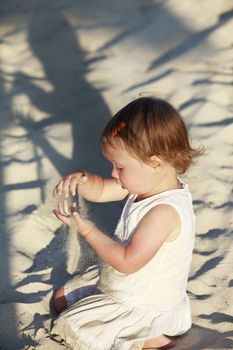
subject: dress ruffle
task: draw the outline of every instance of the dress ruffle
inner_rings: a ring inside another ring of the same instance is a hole
[[[76,350],[137,350],[141,349],[145,339],[153,338],[162,334],[166,334],[166,329],[170,330],[170,336],[177,335],[177,330],[180,326],[177,322],[188,324],[182,320],[187,314],[187,310],[182,311],[178,309],[176,315],[174,311],[166,312],[162,312],[154,310],[146,310],[141,307],[131,307],[114,300],[110,297],[104,294],[97,294],[85,298],[77,302],[62,313],[56,321],[51,334],[57,334]],[[179,330],[180,335],[188,330],[181,327]],[[172,327],[175,334],[171,334]]]

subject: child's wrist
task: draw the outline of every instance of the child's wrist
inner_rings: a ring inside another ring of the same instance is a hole
[[[86,240],[87,238],[87,237],[92,231],[93,233],[94,228],[94,224],[93,226],[89,226],[91,227],[87,230],[79,233],[83,236],[81,237],[84,237]]]

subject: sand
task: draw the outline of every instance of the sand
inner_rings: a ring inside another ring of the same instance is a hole
[[[100,0],[96,1],[58,0],[54,1],[24,0],[2,0],[0,4],[0,117],[1,127],[0,152],[1,156],[0,167],[1,194],[0,207],[1,220],[0,243],[0,349],[14,350],[23,349],[58,350],[67,347],[50,339],[47,329],[54,314],[50,314],[50,301],[53,290],[64,283],[69,277],[66,266],[67,256],[65,249],[67,232],[53,216],[52,189],[61,176],[80,168],[106,175],[110,174],[110,168],[101,155],[98,140],[99,134],[110,116],[129,101],[141,95],[155,94],[167,99],[182,112],[194,143],[203,143],[207,152],[185,177],[192,191],[196,216],[196,243],[188,287],[188,292],[192,302],[193,328],[178,340],[177,349],[197,350],[202,349],[233,349],[233,286],[232,195],[233,165],[232,148],[233,140],[232,39],[233,25],[231,0],[180,0],[155,1],[149,0]],[[122,206],[118,203],[114,205],[89,205],[89,213],[99,226],[111,234]],[[96,255],[80,240],[78,271],[97,261]]]

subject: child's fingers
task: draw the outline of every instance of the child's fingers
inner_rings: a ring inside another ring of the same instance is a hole
[[[56,197],[57,193],[57,186],[55,186],[53,190],[53,197]]]
[[[74,196],[77,192],[77,186],[86,182],[88,178],[87,177],[86,173],[83,171],[78,171],[78,172],[68,175],[60,180],[58,184],[55,187],[53,191],[53,196],[55,197],[63,193],[66,198],[68,198],[70,193]]]
[[[64,179],[61,179],[57,185],[55,187],[53,191],[53,196],[56,197],[58,195],[62,194],[63,191]]]
[[[63,189],[62,189],[65,196],[67,198],[69,197],[70,189],[70,177],[66,178],[64,178],[63,181]]]
[[[69,188],[72,195],[75,196],[77,193],[77,186],[82,184],[86,182],[87,180],[87,175],[83,175],[85,174],[83,172],[79,172],[81,173],[77,173],[79,174],[71,178],[70,183],[70,184]]]
[[[58,209],[59,213],[60,213],[64,216],[69,216],[70,214],[68,207],[68,203],[67,205],[68,200],[66,199],[62,201],[58,201]]]
[[[66,198],[69,196],[70,184],[69,186],[70,180],[65,178],[61,180],[55,187],[53,191],[53,196],[55,197],[61,195],[63,193]]]
[[[71,214],[69,206],[69,199],[67,198],[66,197],[63,201],[63,208],[64,212],[66,215],[70,215]]]
[[[70,184],[69,189],[73,197],[74,196],[75,196],[77,192],[77,186],[79,182],[76,178],[73,178],[70,182]]]
[[[65,224],[65,225],[70,226],[70,221],[68,217],[66,216],[64,216],[56,210],[53,210],[53,212],[58,219]]]

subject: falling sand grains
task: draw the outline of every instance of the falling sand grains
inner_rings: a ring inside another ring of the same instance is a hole
[[[78,234],[77,227],[75,221],[73,217],[71,217],[70,220],[70,224],[68,236],[66,241],[67,263],[67,272],[71,274],[73,274],[77,269],[78,264],[80,256],[80,242],[78,238]],[[70,203],[70,207],[74,201],[75,201],[77,209],[81,215],[82,217],[86,218],[87,216],[87,208],[84,200],[81,196],[77,195],[79,196],[73,197],[71,198]]]

